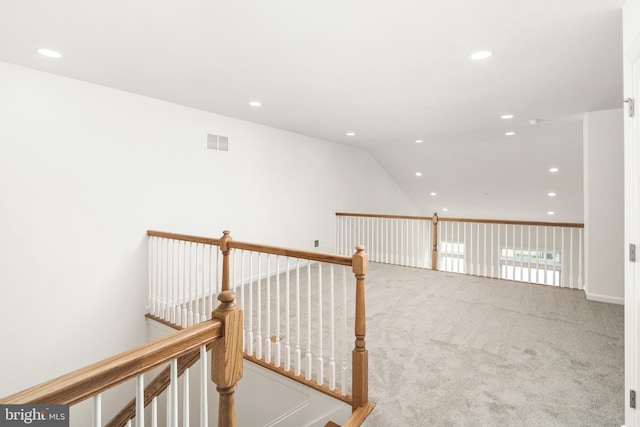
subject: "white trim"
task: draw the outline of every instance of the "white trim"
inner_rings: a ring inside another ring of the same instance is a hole
[[[613,297],[605,295],[595,294],[590,294],[586,289],[585,291],[585,295],[587,299],[587,300],[599,302],[609,303],[621,305],[624,305],[624,298],[618,297]]]
[[[637,217],[640,210],[640,201],[638,197],[638,192],[640,184],[640,154],[636,145],[640,137],[639,133],[638,113],[635,118],[629,118],[625,106],[625,150],[624,154],[625,164],[625,249],[625,375],[625,386],[624,391],[625,407],[625,425],[631,427],[640,427],[640,413],[630,407],[630,401],[629,397],[631,389],[637,390],[640,365],[638,360],[639,346],[638,334],[640,326],[640,313],[638,309],[638,302],[640,298],[636,289],[640,278],[640,264],[627,261],[627,248],[630,243],[640,243],[639,234],[640,222]],[[633,35],[633,39],[626,47],[624,54],[624,98],[631,97],[639,98],[640,90],[637,86],[640,76],[635,75],[634,66],[640,59],[640,32]],[[623,13],[629,13],[626,4]]]

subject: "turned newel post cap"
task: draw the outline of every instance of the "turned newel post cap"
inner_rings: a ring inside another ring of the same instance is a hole
[[[229,230],[225,230],[224,229],[222,238],[220,240],[220,250],[224,252],[230,251],[229,250],[229,242],[232,241]]]
[[[432,219],[432,220],[435,225],[438,221],[438,216],[437,212],[434,212]]]
[[[227,310],[234,309],[235,305],[236,293],[230,290],[226,290],[219,293],[217,298],[221,304],[219,308],[223,310]]]
[[[352,268],[353,272],[357,275],[365,275],[368,270],[368,257],[365,251],[365,246],[361,245],[356,245],[356,252],[352,258]]]

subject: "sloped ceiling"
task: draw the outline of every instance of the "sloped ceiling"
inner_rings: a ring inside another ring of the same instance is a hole
[[[0,4],[0,60],[344,144],[366,148],[426,215],[436,211],[444,216],[571,221],[582,221],[582,113],[622,107],[622,63],[621,10],[623,0],[390,0],[321,1],[209,0],[155,1],[3,0]],[[64,57],[55,61],[37,54],[36,49],[42,47],[58,50]],[[472,62],[470,53],[486,49],[495,53],[490,59]],[[249,107],[250,100],[261,100],[262,108]],[[554,175],[547,170],[554,165],[561,170]],[[538,126],[530,126],[529,119],[539,119]],[[499,118],[510,112],[514,119]]]

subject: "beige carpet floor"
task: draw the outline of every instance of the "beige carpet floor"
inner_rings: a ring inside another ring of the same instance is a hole
[[[619,426],[624,423],[624,331],[622,306],[588,301],[580,291],[371,263],[367,281],[367,344],[370,354],[370,399],[378,406],[364,423],[364,427],[423,426]]]

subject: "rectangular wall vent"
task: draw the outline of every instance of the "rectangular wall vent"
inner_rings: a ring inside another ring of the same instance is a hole
[[[228,151],[229,147],[229,137],[212,134],[207,134],[207,148],[209,149],[221,151]]]

